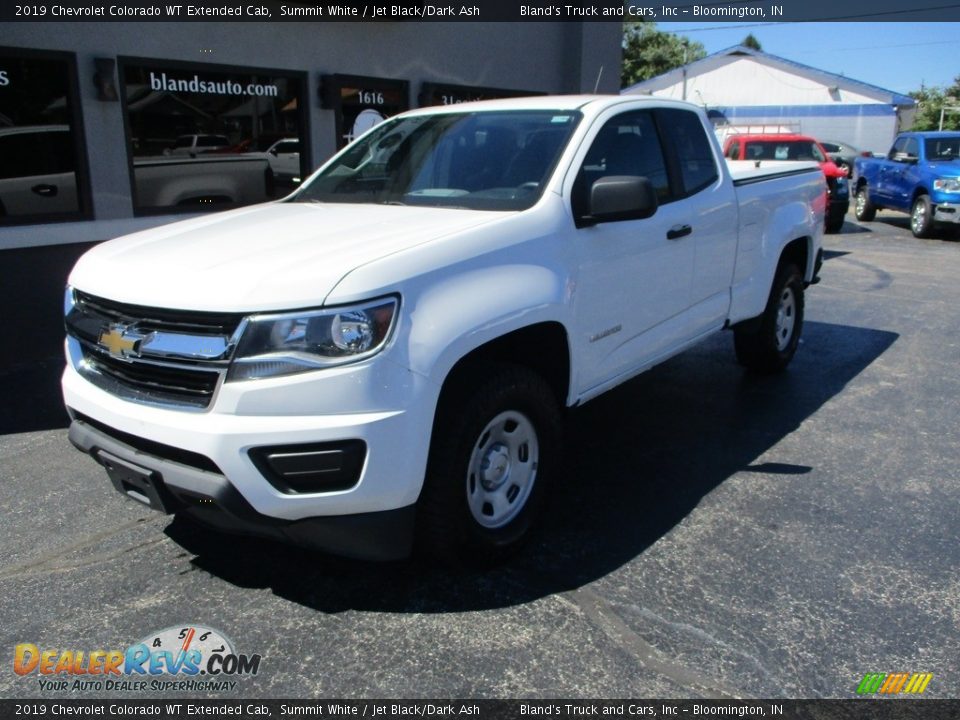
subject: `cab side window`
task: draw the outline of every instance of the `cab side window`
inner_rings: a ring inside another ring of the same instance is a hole
[[[590,193],[594,183],[601,178],[611,176],[640,176],[648,178],[654,187],[660,205],[672,199],[671,189],[662,147],[652,113],[648,111],[632,111],[614,117],[603,126],[593,141],[576,178],[572,201],[575,216],[587,215]]]
[[[682,197],[687,197],[703,190],[716,182],[720,177],[715,161],[711,144],[707,137],[699,115],[691,111],[667,108],[658,111],[660,122],[672,144],[678,162],[682,187]]]
[[[887,159],[893,160],[896,154],[902,152],[906,151],[907,142],[908,138],[898,138],[895,142],[888,154]]]

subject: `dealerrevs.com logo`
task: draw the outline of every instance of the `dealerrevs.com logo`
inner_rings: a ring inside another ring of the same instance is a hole
[[[209,691],[231,691],[237,687],[237,676],[257,675],[262,655],[237,653],[232,642],[217,630],[195,624],[171,627],[156,633],[152,633],[123,650],[77,650],[54,648],[42,648],[32,643],[18,643],[14,650],[14,672],[22,676],[37,675],[40,691],[109,691],[150,692],[178,690],[190,692]]]

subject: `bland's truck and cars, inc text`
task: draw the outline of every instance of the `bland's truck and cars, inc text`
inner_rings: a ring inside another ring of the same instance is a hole
[[[826,200],[825,177],[816,163],[726,163],[704,113],[690,104],[655,98],[571,96],[514,99],[411,111],[384,122],[351,144],[284,200],[187,220],[101,244],[79,259],[65,295],[68,364],[62,382],[73,444],[102,464],[118,490],[161,511],[188,514],[220,528],[281,538],[352,556],[383,559],[407,556],[414,545],[451,562],[495,559],[524,541],[560,468],[561,409],[583,403],[721,330],[732,328],[738,360],[755,372],[774,372],[791,362],[802,330],[805,289],[818,278]]]

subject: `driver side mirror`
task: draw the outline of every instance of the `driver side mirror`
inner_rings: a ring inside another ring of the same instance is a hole
[[[904,152],[895,152],[893,159],[895,162],[906,163],[914,163],[918,162],[918,157],[914,155]]]
[[[606,176],[595,181],[591,189],[587,216],[580,219],[580,225],[592,225],[597,223],[648,218],[656,212],[658,205],[656,192],[651,182],[647,177],[637,176]]]

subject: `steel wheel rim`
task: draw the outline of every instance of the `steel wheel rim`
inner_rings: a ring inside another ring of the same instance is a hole
[[[782,292],[780,298],[777,311],[776,328],[776,338],[778,351],[783,352],[789,345],[791,341],[796,323],[796,314],[797,308],[796,297],[791,287],[786,287]]]
[[[526,505],[537,477],[539,458],[539,445],[535,427],[527,416],[517,411],[509,410],[497,415],[485,426],[471,452],[467,472],[466,483],[467,503],[474,520],[483,527],[493,530],[502,527],[513,521]]]
[[[923,227],[926,217],[926,207],[924,203],[917,201],[919,202],[915,202],[912,214],[912,228],[916,233]]]
[[[861,190],[857,193],[855,201],[856,205],[856,210],[857,214],[863,214],[864,209],[866,205],[865,191]]]

